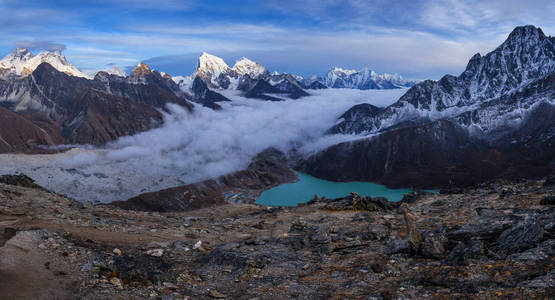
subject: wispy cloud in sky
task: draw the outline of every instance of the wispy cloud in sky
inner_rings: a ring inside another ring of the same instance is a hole
[[[37,50],[58,51],[62,51],[66,49],[66,46],[63,44],[57,43],[50,41],[16,41],[14,45],[18,48],[26,48],[32,50]]]
[[[480,1],[432,0],[413,1],[313,0],[298,1],[268,0],[189,1],[167,0],[150,1],[142,0],[54,1],[0,0],[0,35],[0,52],[7,53],[16,46],[47,41],[53,45],[65,45],[67,58],[79,67],[85,69],[103,68],[106,64],[114,62],[122,66],[129,66],[141,61],[149,61],[158,69],[174,74],[186,74],[190,73],[200,52],[205,51],[221,56],[230,63],[245,55],[274,70],[298,73],[304,75],[323,73],[332,66],[359,68],[367,66],[380,72],[397,72],[411,78],[438,78],[445,73],[460,73],[473,53],[490,51],[504,39],[516,25],[532,24],[542,27],[547,34],[555,32],[555,2],[532,0],[527,1],[501,0]],[[46,44],[35,48],[54,49]]]

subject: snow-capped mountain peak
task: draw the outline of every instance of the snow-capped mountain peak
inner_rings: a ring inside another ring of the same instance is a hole
[[[35,56],[28,49],[22,48],[18,48],[3,58],[0,62],[4,68],[7,68],[17,75],[27,75],[33,72],[36,68],[36,67],[42,63],[48,63],[56,69],[69,75],[81,77],[88,77],[68,62],[66,58],[60,51],[48,52],[42,52]]]
[[[132,70],[131,75],[135,75],[137,76],[143,74],[147,74],[151,72],[151,70],[149,66],[143,62],[141,62]]]
[[[250,60],[244,57],[242,58],[236,62],[232,69],[234,71],[238,74],[242,76],[243,75],[248,75],[252,78],[257,78],[263,75],[267,75],[268,73],[267,69],[258,63]]]
[[[237,86],[239,78],[238,74],[229,67],[222,58],[203,52],[200,56],[198,61],[196,73],[210,88],[221,89],[227,89],[231,87],[235,88]]]
[[[197,67],[197,71],[199,74],[210,75],[210,77],[218,77],[220,74],[228,72],[230,69],[229,67],[222,58],[203,52],[199,58]]]
[[[1,67],[5,68],[10,69],[19,75],[20,75],[24,67],[25,62],[35,56],[27,49],[23,48],[18,48],[13,51],[5,56],[0,62]]]
[[[109,74],[118,76],[123,77],[127,77],[127,73],[120,68],[116,65],[115,65],[110,68],[103,70],[105,72]]]

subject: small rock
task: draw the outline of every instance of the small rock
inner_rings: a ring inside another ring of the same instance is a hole
[[[383,267],[383,263],[377,262],[373,262],[370,264],[370,268],[371,268],[373,272],[378,273],[382,273],[384,269]]]
[[[416,252],[420,245],[422,238],[418,229],[416,225],[416,218],[411,212],[407,204],[403,202],[400,207],[401,212],[403,213],[405,222],[407,227],[407,230],[409,234],[409,245],[411,252]]]
[[[163,286],[171,290],[177,290],[178,288],[175,284],[168,282],[163,282]]]
[[[117,255],[120,256],[122,255],[122,251],[120,249],[116,248],[112,250],[112,252]]]
[[[459,243],[451,252],[445,261],[450,264],[461,265],[468,265],[467,259],[474,259],[479,258],[484,255],[484,244],[482,240],[476,239],[472,239],[467,241]]]
[[[193,247],[193,249],[197,249],[201,247],[202,247],[202,241],[199,240]]]
[[[444,247],[447,242],[447,239],[444,234],[428,232],[426,232],[422,235],[423,238],[420,249],[422,256],[429,258],[439,259],[443,257],[445,252],[445,248]]]
[[[210,292],[210,296],[213,298],[219,299],[223,299],[227,297],[228,296],[224,294],[217,291],[218,290],[213,290],[211,291]]]
[[[111,283],[115,286],[120,290],[124,289],[123,288],[123,284],[122,281],[118,278],[116,277],[114,277],[110,279],[110,283]]]
[[[164,249],[169,248],[171,243],[169,241],[163,242],[151,241],[147,246],[147,248],[153,248],[160,249],[160,248]]]
[[[370,240],[382,240],[387,237],[389,233],[389,229],[385,226],[381,224],[373,224],[368,227],[368,236]]]
[[[540,202],[541,205],[555,205],[555,196],[553,195],[548,195],[550,196],[545,196]]]
[[[146,254],[154,257],[160,257],[164,254],[164,250],[162,249],[151,249],[146,252]]]
[[[409,241],[406,239],[395,239],[391,241],[386,245],[386,249],[384,251],[385,254],[390,255],[400,253],[409,253],[410,251]]]

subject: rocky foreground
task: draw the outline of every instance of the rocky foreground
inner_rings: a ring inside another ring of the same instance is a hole
[[[553,178],[515,182],[496,181],[466,189],[445,191],[440,194],[415,193],[405,198],[403,203],[391,203],[379,198],[360,197],[355,194],[336,200],[315,199],[305,206],[291,208],[269,207],[247,204],[232,204],[179,213],[157,213],[130,211],[111,206],[81,203],[42,189],[31,182],[14,177],[5,179],[0,184],[0,298],[5,299],[299,299],[534,299],[550,299],[555,293],[555,206]]]

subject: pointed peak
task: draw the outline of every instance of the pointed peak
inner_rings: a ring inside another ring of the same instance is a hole
[[[131,74],[134,75],[147,74],[151,72],[151,70],[149,66],[143,62],[141,62],[133,69]]]
[[[236,61],[236,62],[232,69],[237,73],[240,75],[248,75],[252,78],[256,78],[268,73],[267,69],[258,63],[251,60],[243,56],[240,60]]]
[[[202,52],[200,56],[199,55],[199,60],[219,60],[223,61],[223,59],[217,56],[210,54],[206,52]]]
[[[257,64],[257,63],[245,57],[242,57],[238,60],[237,60],[235,64],[237,65],[238,63],[247,64]]]
[[[541,28],[537,27],[533,25],[526,25],[524,26],[518,26],[514,28],[512,32],[508,35],[507,41],[520,41],[532,38],[533,39],[538,39],[542,40],[546,37]]]
[[[222,58],[203,52],[200,56],[198,61],[197,68],[197,72],[200,74],[216,78],[222,73],[229,71],[229,67]]]
[[[202,52],[202,53],[199,57],[200,60],[222,60],[223,62],[223,59],[219,57],[212,54],[206,52]]]

